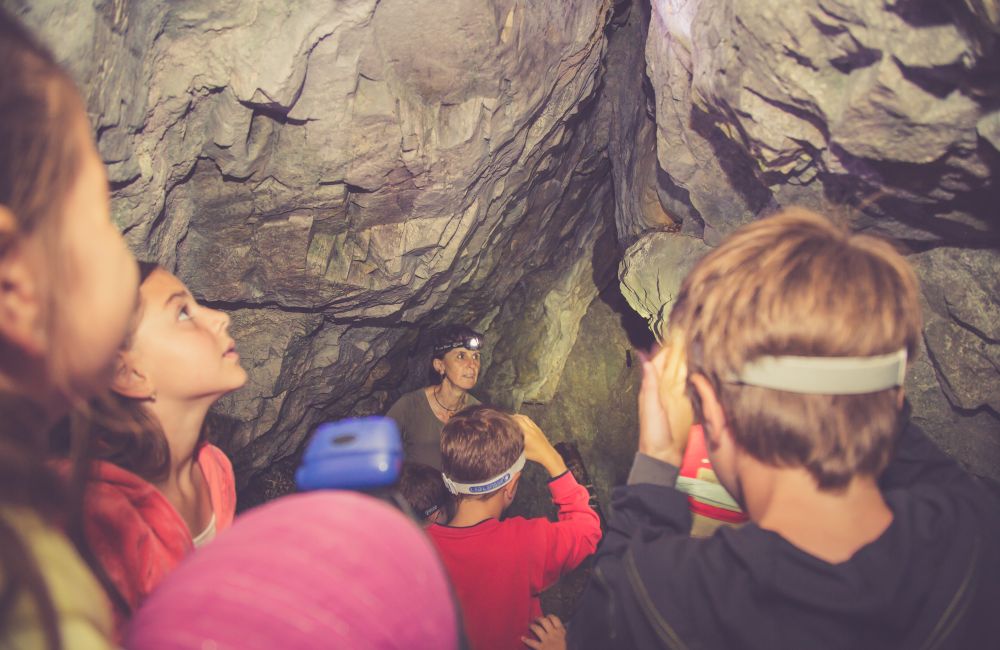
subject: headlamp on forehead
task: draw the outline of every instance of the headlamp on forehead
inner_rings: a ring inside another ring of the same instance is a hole
[[[477,351],[481,349],[483,340],[481,335],[477,333],[471,333],[473,334],[461,335],[453,338],[438,342],[435,346],[434,351],[436,355],[441,355],[453,349],[460,348],[465,348],[472,351]]]

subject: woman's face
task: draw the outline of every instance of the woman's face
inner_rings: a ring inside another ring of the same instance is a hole
[[[88,124],[81,110],[76,136],[85,140],[79,173],[65,201],[58,236],[59,250],[49,250],[43,263],[45,273],[62,277],[54,278],[47,284],[56,291],[53,337],[48,354],[55,356],[52,366],[75,394],[86,397],[106,388],[110,381],[115,356],[125,337],[137,305],[138,272],[136,262],[110,218],[109,189],[104,167],[91,138]]]
[[[479,350],[473,351],[463,347],[459,347],[448,351],[441,359],[434,359],[433,364],[435,369],[439,374],[443,373],[442,381],[448,380],[455,386],[464,390],[471,390],[477,383],[480,366],[480,354]]]
[[[155,392],[157,400],[181,403],[194,400],[215,399],[244,385],[247,379],[246,371],[241,367],[235,343],[228,333],[229,319],[227,314],[198,304],[181,281],[165,270],[155,269],[141,285],[141,317],[134,335],[130,354],[134,366],[142,372]]]

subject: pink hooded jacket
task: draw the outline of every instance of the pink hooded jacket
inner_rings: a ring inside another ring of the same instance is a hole
[[[85,499],[85,531],[89,545],[111,580],[134,611],[161,581],[194,549],[192,535],[181,516],[157,488],[137,475],[109,462],[99,461],[94,464]],[[218,533],[230,527],[235,513],[236,499],[234,474],[230,461],[219,448],[206,443],[199,451],[197,461],[208,487]],[[120,639],[125,621],[120,612],[116,612],[116,638]]]

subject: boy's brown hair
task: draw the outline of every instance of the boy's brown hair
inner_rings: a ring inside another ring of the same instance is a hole
[[[916,352],[921,329],[917,279],[904,258],[885,241],[851,232],[808,210],[794,207],[740,228],[697,264],[684,281],[669,320],[671,331],[680,334],[687,350],[688,373],[705,375],[717,392],[737,444],[755,459],[777,467],[806,467],[821,488],[837,489],[846,485],[855,474],[877,476],[889,460],[898,423],[897,389],[857,395],[825,395],[799,394],[731,382],[747,363],[767,354],[827,357],[881,355],[905,348],[911,360]],[[689,384],[696,412],[700,417],[700,406]]]
[[[426,519],[439,510],[448,515],[451,496],[443,480],[441,472],[426,464],[412,461],[405,461],[402,466],[397,486],[400,493],[421,519]]]
[[[513,465],[524,450],[524,435],[517,423],[506,413],[488,406],[474,405],[461,410],[452,417],[444,427],[441,436],[441,449],[444,473],[454,481],[464,483],[481,482],[496,476]]]

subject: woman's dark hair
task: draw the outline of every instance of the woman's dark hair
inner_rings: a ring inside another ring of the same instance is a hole
[[[57,251],[61,235],[61,215],[82,164],[85,140],[77,135],[83,119],[83,105],[72,81],[51,56],[10,14],[0,7],[0,59],[4,68],[0,78],[0,205],[8,209],[16,221],[15,231],[0,233],[0,259],[27,236],[38,236]],[[0,392],[0,504],[8,515],[18,510],[39,515],[48,525],[66,529],[71,539],[82,542],[82,488],[86,476],[87,438],[75,430],[70,436],[71,476],[67,484],[47,463],[49,417],[42,407],[27,396]],[[41,569],[20,533],[7,515],[0,519],[0,630],[10,630],[10,618],[24,596],[34,602],[46,648],[57,649],[62,646],[58,614]],[[55,329],[56,295],[51,278],[35,278],[47,299],[43,306],[42,319],[50,334]],[[0,339],[0,355],[10,360],[20,353],[17,348]],[[94,557],[85,544],[77,546],[82,556],[94,567]],[[71,396],[67,386],[55,386]]]
[[[455,343],[473,338],[482,339],[482,335],[468,326],[456,324],[449,324],[435,331],[433,339],[433,359],[441,359],[446,354],[448,350],[457,347]]]

